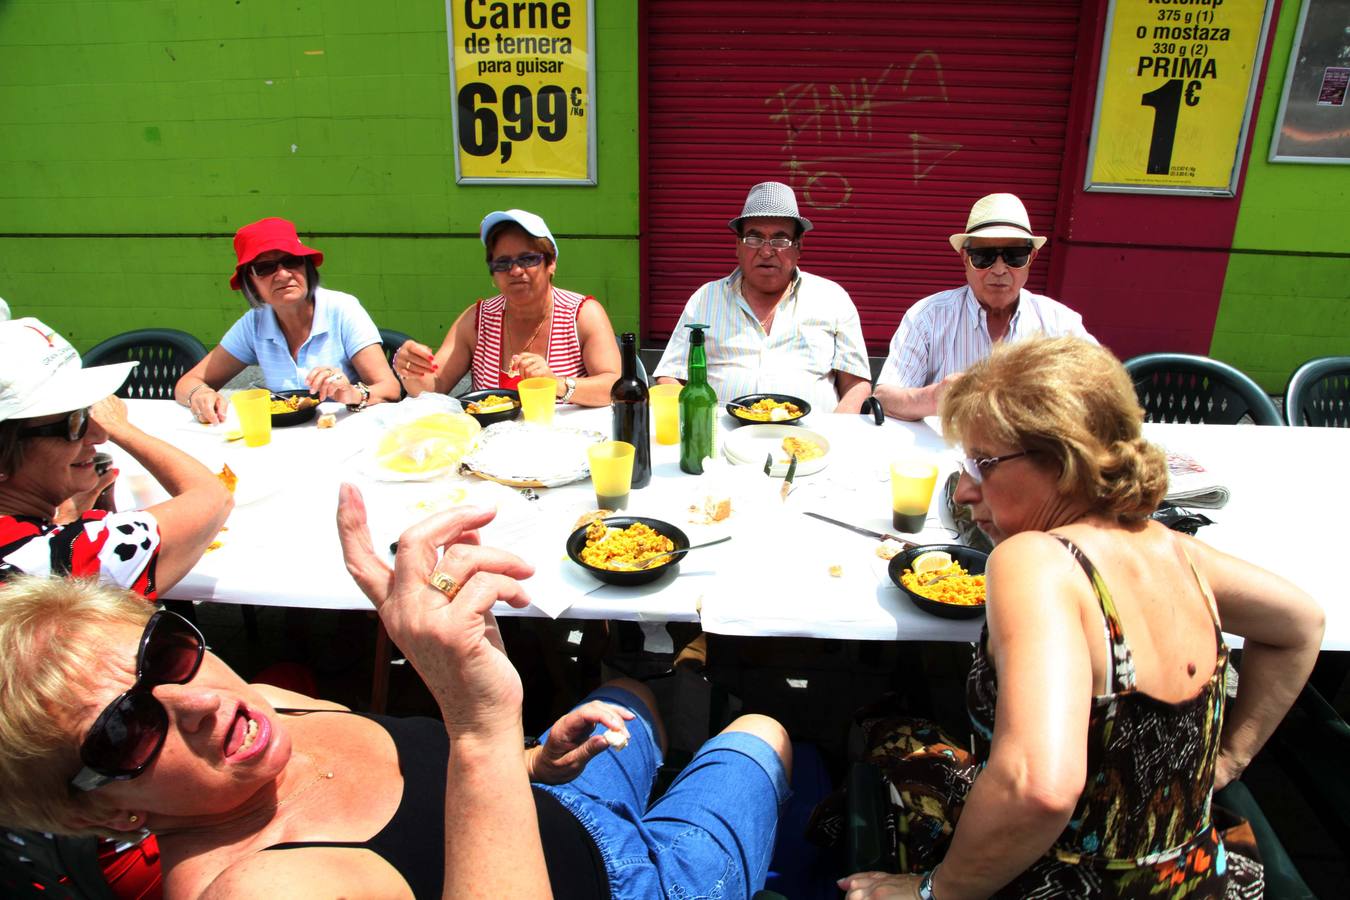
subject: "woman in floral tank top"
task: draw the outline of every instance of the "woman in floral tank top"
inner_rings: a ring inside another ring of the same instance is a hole
[[[961,750],[924,722],[872,722],[868,744],[907,806],[906,846],[914,874],[859,873],[841,882],[849,898],[916,897],[1247,897],[1261,893],[1261,866],[1225,845],[1211,816],[1211,793],[1239,776],[1281,719],[1310,673],[1322,637],[1323,613],[1315,601],[1286,580],[1149,520],[1167,490],[1166,456],[1141,436],[1142,413],[1126,371],[1108,351],[1072,337],[1004,344],[950,386],[941,406],[943,433],[963,448],[965,463],[955,499],[971,507],[975,522],[996,544],[987,567],[987,622],[968,681],[968,706],[976,738],[974,755]],[[1223,629],[1245,636],[1243,677],[1235,702],[1226,702],[1223,680],[1229,664]]]

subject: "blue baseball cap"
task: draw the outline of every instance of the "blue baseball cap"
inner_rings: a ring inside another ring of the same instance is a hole
[[[518,209],[494,211],[485,216],[480,225],[480,239],[486,247],[486,239],[490,230],[501,222],[514,222],[532,236],[546,238],[553,244],[556,258],[560,253],[557,242],[547,225],[541,217],[533,213]]]

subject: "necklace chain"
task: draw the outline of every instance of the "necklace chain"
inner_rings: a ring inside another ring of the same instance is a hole
[[[304,787],[281,799],[275,804],[274,809],[280,809],[282,806],[295,800],[307,792],[322,781],[334,779],[335,775],[334,771],[320,769],[312,780],[307,783]]]
[[[512,356],[527,352],[538,336],[544,323],[550,318],[552,306],[551,300],[549,306],[544,315],[540,320],[527,342]],[[510,331],[509,320],[504,312],[502,323],[505,338],[503,348],[504,353],[510,346]],[[518,371],[512,370],[505,373],[512,377],[519,375]]]

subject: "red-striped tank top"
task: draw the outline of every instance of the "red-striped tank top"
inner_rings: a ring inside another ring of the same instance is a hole
[[[552,291],[552,319],[544,357],[557,377],[584,377],[588,374],[584,366],[576,323],[581,306],[593,298],[553,286]],[[506,301],[504,295],[478,301],[477,337],[472,360],[472,381],[475,390],[497,388],[514,389],[520,379],[502,371],[502,324]]]

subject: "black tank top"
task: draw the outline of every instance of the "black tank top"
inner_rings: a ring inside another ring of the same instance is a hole
[[[322,847],[368,849],[383,858],[401,874],[418,900],[433,900],[442,896],[444,859],[444,803],[448,757],[448,739],[442,723],[429,717],[401,718],[361,714],[384,728],[394,741],[404,785],[399,806],[387,824],[369,840],[353,842],[289,842],[272,845],[264,850]],[[574,900],[610,897],[610,892],[603,861],[595,844],[577,819],[549,793],[534,787],[533,792],[547,869],[555,898]]]

